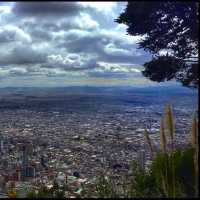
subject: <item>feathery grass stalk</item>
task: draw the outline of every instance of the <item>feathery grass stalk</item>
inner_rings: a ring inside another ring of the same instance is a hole
[[[165,116],[167,128],[169,133],[169,137],[170,137],[172,150],[170,154],[171,158],[170,161],[171,159],[172,175],[172,186],[173,196],[174,198],[176,194],[175,193],[175,174],[174,157],[174,146],[173,142],[174,144],[175,128],[174,119],[173,114],[172,107],[171,105],[167,105],[165,109]]]
[[[160,125],[160,143],[162,151],[166,157],[166,159],[164,159],[165,164],[164,168],[165,166],[165,174],[163,175],[161,175],[162,179],[163,192],[164,191],[166,196],[169,196],[168,191],[169,186],[168,183],[168,169],[167,154],[167,147],[166,149],[167,143],[167,139],[165,133],[164,123],[164,119],[162,117]]]
[[[171,105],[167,105],[165,109],[165,116],[167,128],[169,133],[169,137],[170,137],[172,143],[173,143],[173,139],[175,134],[175,127],[173,115],[172,107]]]
[[[164,175],[161,175],[162,180],[162,184],[163,190],[166,196],[168,196],[168,192],[167,183],[166,179],[167,181],[167,175],[165,178]]]
[[[149,131],[148,133],[147,129],[145,129],[144,134],[148,145],[150,149],[150,152],[153,159],[154,155],[154,150],[153,146],[152,141],[149,136]]]
[[[163,117],[161,120],[160,129],[160,142],[162,143],[160,143],[162,151],[164,152],[162,153],[166,153],[166,148],[167,142],[165,134],[164,123]]]

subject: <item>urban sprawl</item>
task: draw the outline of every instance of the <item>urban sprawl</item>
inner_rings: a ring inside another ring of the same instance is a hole
[[[144,130],[146,124],[151,125],[148,127],[151,133],[150,137],[154,140],[155,145],[159,147],[159,128],[161,112],[158,111],[154,121],[150,121],[145,109],[141,107],[134,107],[129,109],[125,109],[124,112],[115,113],[107,112],[102,109],[95,113],[86,113],[50,111],[37,111],[21,109],[15,110],[4,109],[0,111],[0,193],[4,194],[12,183],[18,188],[29,187],[36,187],[42,184],[48,185],[52,185],[55,180],[60,184],[73,177],[87,184],[94,182],[96,177],[101,175],[102,171],[115,177],[120,176],[120,173],[130,173],[130,164],[132,160],[139,160],[145,168],[151,161],[148,147],[145,143],[144,136]],[[188,140],[188,130],[184,127],[190,127],[191,120],[184,118],[184,112],[180,110],[177,120],[177,142],[181,144]],[[148,107],[148,113],[155,113],[154,107]],[[181,135],[178,131],[181,128]]]

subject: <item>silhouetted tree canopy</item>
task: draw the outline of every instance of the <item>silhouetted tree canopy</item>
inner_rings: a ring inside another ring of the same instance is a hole
[[[134,36],[141,36],[141,40],[138,43],[140,48],[141,48],[153,54],[153,60],[144,64],[144,68],[143,75],[154,81],[158,81],[159,82],[174,79],[182,82],[184,86],[196,87],[198,83],[198,11],[199,4],[194,1],[175,1],[177,2],[153,1],[148,2],[142,1],[135,2],[128,2],[126,9],[116,20],[116,22],[127,25],[127,33]]]

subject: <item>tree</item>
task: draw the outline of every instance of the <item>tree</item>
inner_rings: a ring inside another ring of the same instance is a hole
[[[138,43],[140,48],[142,48],[146,51],[150,52],[153,56],[152,61],[144,63],[144,68],[143,75],[154,81],[158,81],[158,82],[175,79],[183,83],[184,86],[193,87],[197,87],[199,79],[198,78],[198,23],[199,25],[198,16],[198,3],[194,1],[175,1],[177,2],[153,1],[147,2],[141,1],[136,2],[128,2],[126,9],[120,15],[115,21],[127,25],[127,33],[133,36],[141,36],[141,39]]]

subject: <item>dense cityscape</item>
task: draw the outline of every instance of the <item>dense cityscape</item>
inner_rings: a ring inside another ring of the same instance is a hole
[[[86,91],[72,93],[68,92],[60,98],[58,94],[59,90],[48,91],[48,95],[44,93],[37,96],[31,90],[32,96],[28,93],[23,91],[5,93],[2,89],[0,99],[1,103],[0,114],[0,153],[1,157],[0,164],[0,191],[3,195],[7,191],[11,184],[15,184],[15,188],[26,190],[23,188],[36,187],[41,184],[52,185],[56,179],[60,185],[66,181],[74,178],[86,184],[92,184],[96,176],[101,174],[104,171],[114,178],[120,177],[120,173],[129,173],[131,160],[139,160],[146,168],[151,160],[148,148],[145,144],[144,137],[144,129],[148,128],[152,134],[151,137],[155,141],[155,145],[159,146],[159,137],[160,118],[162,115],[162,106],[151,96],[147,105],[142,107],[133,102],[128,102],[123,100],[119,101],[121,95],[126,98],[133,94],[138,101],[148,95],[144,91],[140,92],[132,90],[128,91],[122,91],[117,95],[116,90],[107,92],[101,89],[101,95],[88,89]],[[189,128],[192,120],[189,117],[196,107],[190,103],[197,101],[195,94],[190,91],[192,95],[185,97],[184,94],[176,95],[177,104],[174,108],[176,119],[176,137],[178,144],[182,145],[189,140]],[[183,102],[189,105],[187,111],[181,106]],[[48,100],[49,105],[43,106]],[[84,102],[84,97],[88,100]],[[112,98],[112,103],[108,101]],[[184,97],[184,101],[180,99]]]
[[[199,118],[198,113],[199,65],[199,3],[195,1],[151,1],[147,3],[143,1],[114,1],[104,2],[96,1],[56,2],[28,2],[24,1],[14,2],[0,1],[0,198],[127,198],[199,198]]]

